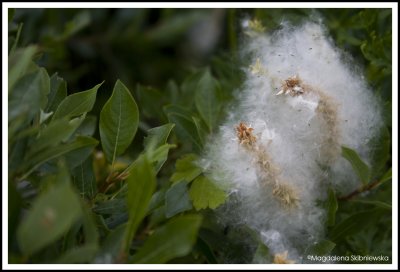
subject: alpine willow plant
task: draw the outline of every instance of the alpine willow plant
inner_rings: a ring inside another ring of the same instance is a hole
[[[367,165],[371,164],[371,142],[383,128],[382,116],[379,101],[368,86],[361,73],[343,53],[333,45],[322,26],[315,23],[306,23],[297,27],[283,25],[280,30],[268,35],[264,34],[259,22],[246,22],[248,38],[244,41],[242,54],[253,62],[246,71],[246,82],[238,94],[236,106],[218,134],[210,143],[207,154],[203,158],[203,166],[220,186],[227,189],[232,199],[221,212],[222,219],[234,224],[244,224],[257,232],[272,255],[278,256],[279,262],[308,262],[303,258],[308,249],[326,239],[325,224],[329,218],[329,212],[320,204],[329,198],[329,189],[345,196],[370,180]],[[352,165],[345,159],[349,159],[357,173],[353,172]]]
[[[170,10],[164,14],[157,10],[41,10],[33,23],[31,9],[16,11],[9,9],[8,79],[8,262],[21,264],[114,263],[150,264],[167,263],[273,263],[277,264],[322,263],[306,256],[316,256],[362,254],[391,256],[391,211],[390,106],[388,79],[391,75],[391,60],[386,51],[392,40],[378,31],[390,14],[387,10],[336,11],[344,22],[350,18],[347,28],[358,34],[343,36],[342,28],[337,29],[330,11],[320,10],[325,19],[282,23],[282,10],[255,10],[256,19],[246,20],[238,10],[186,11]],[[170,52],[170,46],[190,47],[190,42],[181,45],[182,32],[200,31],[209,23],[215,27],[227,18],[230,50],[211,58],[206,68],[187,70],[178,54],[171,59],[158,52]],[[361,65],[339,47],[341,42],[348,43],[360,41],[361,45],[350,48],[365,60],[366,74]],[[93,75],[83,78],[89,88],[77,88],[85,72]],[[295,19],[300,10],[284,10]],[[149,84],[138,84],[153,76],[158,80]],[[235,22],[242,22],[240,30],[235,28]]]

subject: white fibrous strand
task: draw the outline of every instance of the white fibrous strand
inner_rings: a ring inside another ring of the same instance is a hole
[[[237,226],[246,225],[258,233],[271,255],[269,260],[275,263],[302,263],[305,251],[324,238],[326,211],[322,203],[326,200],[328,188],[333,187],[339,195],[348,193],[359,187],[360,183],[350,165],[341,155],[341,146],[346,146],[355,150],[367,163],[371,163],[369,142],[377,136],[381,127],[382,117],[379,101],[375,97],[355,64],[332,43],[320,23],[306,23],[298,27],[283,24],[277,32],[267,34],[260,21],[247,21],[243,24],[247,35],[242,47],[241,54],[244,60],[250,61],[243,70],[246,74],[246,80],[236,94],[236,102],[217,132],[207,144],[207,149],[200,163],[206,172],[223,188],[228,188],[229,200],[216,211],[222,223]]]

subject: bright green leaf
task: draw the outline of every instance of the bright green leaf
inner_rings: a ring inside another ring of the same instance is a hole
[[[166,217],[169,218],[179,213],[192,209],[192,205],[190,200],[189,197],[188,191],[187,184],[183,182],[179,183],[177,183],[171,186],[171,188],[166,192],[165,197]]]
[[[201,217],[198,215],[185,215],[173,219],[163,226],[159,228],[147,239],[142,247],[136,253],[131,260],[132,263],[145,264],[162,264],[174,258],[184,256],[188,254],[194,245],[201,222]]]
[[[214,209],[224,203],[227,197],[226,193],[215,185],[210,179],[204,176],[200,176],[194,180],[191,186],[189,193],[191,199],[196,210],[204,209],[210,207],[208,208]]]
[[[201,174],[202,170],[202,169],[195,164],[195,161],[199,158],[194,154],[189,154],[182,157],[183,158],[177,160],[176,165],[176,172],[172,175],[170,180],[173,182],[179,182],[184,180],[185,181],[189,182],[196,178],[197,176]]]
[[[96,99],[97,92],[99,88],[103,83],[100,83],[91,89],[86,91],[75,93],[68,96],[60,103],[52,119],[53,120],[60,118],[70,118],[75,117],[88,112],[92,110]]]
[[[219,84],[211,75],[209,70],[207,69],[203,74],[198,83],[196,87],[195,96],[195,104],[198,111],[200,115],[207,125],[210,131],[214,131],[212,130],[215,129],[221,109],[221,99],[220,88]]]
[[[145,216],[147,212],[150,201],[156,187],[156,181],[154,169],[146,157],[147,156],[142,155],[132,169],[129,176],[126,181],[128,185],[127,204],[129,216],[129,219],[127,227],[127,231],[122,248],[124,251],[128,250],[130,244],[139,225]]]
[[[352,164],[353,169],[362,182],[363,184],[367,184],[370,180],[370,169],[368,165],[362,160],[354,150],[344,146],[342,146],[342,156]]]
[[[60,238],[79,218],[83,214],[80,205],[80,201],[69,183],[60,183],[51,190],[39,196],[34,202],[30,211],[25,219],[19,227],[17,236],[21,250],[25,255],[31,255]]]
[[[119,80],[116,81],[112,95],[103,108],[100,115],[100,136],[103,150],[108,161],[113,165],[116,157],[121,154],[122,154],[131,143],[136,133],[139,121],[139,117],[138,108],[134,99],[124,84]]]
[[[171,132],[175,125],[170,123],[164,125],[150,129],[146,132],[148,136],[144,139],[144,143],[145,149],[146,151],[151,145],[154,149],[166,143],[169,136]]]

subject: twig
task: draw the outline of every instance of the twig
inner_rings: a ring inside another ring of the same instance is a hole
[[[370,183],[366,185],[361,187],[347,195],[339,197],[338,196],[338,200],[345,200],[343,201],[349,200],[362,193],[367,191],[371,190],[376,187],[381,183],[380,180],[376,180],[376,181]]]

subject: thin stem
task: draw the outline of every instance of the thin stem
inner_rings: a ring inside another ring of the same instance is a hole
[[[346,201],[351,199],[364,192],[369,191],[373,189],[378,186],[381,182],[380,180],[376,180],[376,181],[370,183],[359,188],[352,192],[347,195],[339,197],[338,196],[338,200],[341,200]]]

